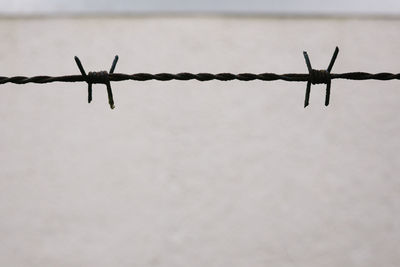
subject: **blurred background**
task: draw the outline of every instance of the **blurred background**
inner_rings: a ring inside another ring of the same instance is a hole
[[[160,13],[184,13],[243,14],[260,14],[313,15],[317,14],[334,16],[339,15],[354,15],[359,14],[380,15],[385,16],[390,15],[398,16],[400,11],[400,5],[399,1],[393,0],[352,0],[350,1],[342,0],[323,2],[316,0],[250,0],[246,1],[238,0],[205,0],[201,1],[191,0],[186,1],[180,0],[117,0],[113,1],[101,0],[58,0],[54,1],[50,0],[23,0],[11,1],[1,0],[1,13],[17,15],[25,14],[45,14],[49,15],[68,14],[72,15],[81,14],[137,14]]]
[[[400,265],[400,202],[399,81],[357,81],[333,80],[330,107],[324,107],[325,85],[312,85],[310,107],[303,109],[306,83],[272,82],[125,81],[112,83],[116,108],[109,109],[105,85],[95,84],[93,90],[93,102],[87,105],[87,85],[83,83],[15,84],[0,84],[0,266],[308,266],[374,266],[396,267]],[[56,1],[40,0],[10,1],[0,0],[0,76],[80,74],[72,57],[79,56],[86,71],[108,70],[115,55],[120,57],[115,71],[123,73],[150,72],[246,72],[307,73],[302,51],[308,51],[313,68],[326,68],[336,45],[341,49],[333,69],[335,73],[355,71],[399,73],[400,69],[400,2],[395,0],[322,2],[314,0],[250,1],[227,0],[213,1],[150,0],[146,1]]]

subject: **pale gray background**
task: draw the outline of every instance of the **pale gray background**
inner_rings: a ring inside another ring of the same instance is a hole
[[[238,14],[298,14],[307,14],[314,15],[318,14],[333,15],[359,14],[378,15],[400,15],[400,1],[396,0],[338,0],[332,1],[310,0],[200,0],[115,0],[111,1],[107,0],[16,0],[12,1],[6,0],[0,0],[0,14],[44,14],[49,15],[60,14],[94,14],[98,13],[107,14],[126,14],[133,13],[138,14],[173,12],[188,13],[220,13],[227,14],[231,13]]]
[[[109,110],[104,85],[94,85],[94,103],[87,105],[87,85],[59,83],[40,85],[1,85],[0,114],[0,266],[289,266],[319,267],[324,266],[383,266],[396,267],[400,265],[400,202],[399,81],[355,81],[333,80],[331,107],[323,107],[324,85],[312,86],[311,107],[303,110],[305,83],[269,82],[203,82],[113,82],[116,110]],[[400,68],[399,20],[343,19],[293,19],[214,17],[158,17],[122,18],[0,19],[0,75],[79,74],[73,59],[74,54],[80,56],[87,71],[108,69],[115,54],[121,56],[116,72],[265,72],[307,72],[301,51],[308,50],[315,69],[326,67],[336,44],[342,48],[333,71],[399,72]]]

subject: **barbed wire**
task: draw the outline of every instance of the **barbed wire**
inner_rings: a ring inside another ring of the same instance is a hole
[[[294,73],[283,74],[267,73],[262,73],[258,74],[250,73],[241,73],[237,74],[229,73],[219,73],[215,74],[209,73],[197,73],[197,74],[185,72],[173,74],[171,73],[159,73],[155,74],[145,73],[126,74],[120,73],[114,73],[115,68],[119,58],[115,57],[109,72],[105,71],[93,72],[86,73],[78,57],[75,57],[75,61],[82,75],[50,76],[40,76],[28,77],[22,76],[6,77],[0,76],[0,84],[11,83],[17,84],[36,83],[41,84],[55,82],[86,82],[88,85],[88,103],[92,102],[92,84],[106,84],[109,102],[111,109],[115,108],[111,86],[111,82],[131,80],[138,81],[146,81],[150,80],[167,81],[173,80],[186,81],[190,80],[205,81],[217,80],[220,81],[230,81],[234,80],[245,81],[261,80],[262,81],[270,81],[281,80],[291,82],[307,82],[304,104],[304,108],[309,105],[309,101],[311,89],[311,84],[327,84],[326,88],[325,105],[328,106],[330,101],[331,80],[336,79],[361,80],[379,80],[383,81],[390,80],[400,80],[400,73],[395,74],[385,72],[373,74],[364,72],[332,73],[331,72],[339,51],[338,46],[336,48],[327,69],[321,70],[313,69],[307,52],[302,52],[309,72],[304,74]]]

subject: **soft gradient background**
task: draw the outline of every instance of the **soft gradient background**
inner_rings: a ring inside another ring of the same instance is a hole
[[[11,1],[7,0],[0,0],[0,14],[17,15],[32,15],[42,14],[49,15],[68,14],[72,15],[81,14],[124,14],[173,13],[195,13],[242,14],[277,14],[308,15],[322,14],[332,16],[351,14],[358,15],[363,14],[385,16],[398,16],[400,13],[400,2],[396,0],[339,0],[331,1],[309,0],[200,0],[112,0],[15,0]]]
[[[0,85],[0,266],[279,266],[330,267],[345,266],[396,267],[400,265],[400,156],[399,81],[355,81],[333,80],[331,106],[324,107],[324,85],[312,86],[310,107],[303,109],[305,83],[217,81],[117,82],[112,84],[116,105],[115,111],[108,107],[105,85],[94,85],[94,103],[87,104],[87,85],[83,83],[65,83],[13,85]],[[104,17],[0,19],[0,76],[80,74],[72,56],[79,55],[87,71],[108,69],[115,54],[121,56],[115,72],[133,73],[138,72],[307,72],[301,51],[308,50],[314,68],[326,68],[336,44],[342,49],[332,71],[400,72],[400,21],[344,18],[339,19],[247,17],[185,16]]]

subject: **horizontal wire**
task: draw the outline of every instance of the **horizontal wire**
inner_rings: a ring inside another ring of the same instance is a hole
[[[294,82],[306,82],[310,80],[310,74],[302,74],[292,73],[286,74],[264,73],[259,74],[247,73],[241,73],[237,74],[229,73],[219,73],[215,74],[209,73],[193,73],[184,72],[175,74],[169,73],[159,73],[155,74],[145,73],[126,74],[118,73],[109,73],[107,78],[111,81],[124,81],[128,80],[141,81],[155,80],[160,81],[168,81],[175,80],[186,81],[190,80],[205,81],[217,80],[220,81],[230,81],[232,80],[247,81],[259,80],[264,81],[271,81],[280,80]],[[30,77],[22,76],[6,77],[0,76],[0,84],[12,83],[17,84],[36,83],[41,84],[55,82],[87,82],[87,78],[81,75],[67,75],[65,76],[36,76]],[[349,73],[330,74],[331,79],[364,80],[400,80],[400,73],[395,74],[385,72],[373,74],[364,72],[347,72]]]
[[[132,74],[114,73],[119,57],[115,55],[110,71],[86,72],[79,58],[75,55],[74,59],[82,75],[52,76],[40,76],[28,77],[22,76],[6,77],[0,76],[0,84],[12,83],[17,84],[36,83],[41,84],[55,82],[86,82],[88,85],[88,103],[92,102],[92,85],[98,83],[106,85],[110,108],[115,108],[111,84],[112,81],[124,81],[128,80],[141,81],[155,80],[160,81],[169,81],[173,80],[186,81],[192,80],[203,81],[209,81],[213,80],[224,81],[230,81],[234,80],[245,81],[261,80],[262,81],[273,81],[280,80],[292,82],[307,82],[304,104],[306,108],[309,104],[311,88],[311,84],[326,84],[325,106],[328,106],[330,102],[331,86],[331,79],[337,79],[360,80],[379,80],[383,81],[392,80],[400,80],[400,73],[395,74],[385,72],[373,74],[365,72],[352,72],[336,74],[331,71],[339,52],[339,48],[336,46],[327,69],[321,70],[313,69],[308,53],[304,51],[303,54],[308,70],[307,74],[291,73],[286,74],[266,73],[255,74],[253,73],[241,73],[237,74],[229,73],[193,73],[183,72],[174,74],[170,73],[158,73],[154,74],[148,73],[138,73]]]

